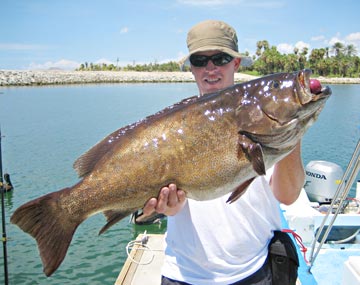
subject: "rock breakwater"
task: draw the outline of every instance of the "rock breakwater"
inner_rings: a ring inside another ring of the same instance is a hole
[[[123,71],[60,71],[56,70],[42,71],[16,70],[0,70],[0,86],[30,86],[51,85],[74,84],[105,83],[118,83],[167,82],[195,82],[191,72],[135,72],[131,71],[127,72]],[[360,84],[360,78],[324,78],[320,77],[319,79],[322,84]],[[258,77],[236,72],[235,77],[235,82],[243,82],[251,80]]]
[[[71,84],[105,83],[114,83],[159,82],[195,82],[191,72],[142,72],[100,71],[33,71],[19,70],[15,71],[7,70],[0,70],[0,86],[29,86],[48,85]],[[243,74],[236,74],[236,81],[247,81],[256,78],[252,76]]]

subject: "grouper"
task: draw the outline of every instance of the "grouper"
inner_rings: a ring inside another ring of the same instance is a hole
[[[311,70],[302,70],[294,73],[278,73],[235,85],[218,92],[188,98],[140,121],[121,128],[106,137],[75,161],[74,166],[81,179],[77,184],[35,199],[19,207],[11,217],[11,221],[36,239],[43,265],[44,272],[48,277],[57,269],[65,257],[75,231],[84,220],[97,213],[104,213],[107,218],[107,224],[101,229],[100,234],[120,220],[143,206],[152,197],[157,197],[160,189],[170,183],[175,183],[179,189],[183,189],[189,199],[204,200],[213,199],[232,192],[228,200],[229,206],[241,196],[255,177],[266,174],[266,170],[292,151],[310,125],[316,120],[331,92],[330,87],[322,87],[317,93],[312,90],[310,82]]]

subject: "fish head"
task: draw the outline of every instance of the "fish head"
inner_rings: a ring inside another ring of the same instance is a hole
[[[278,73],[263,77],[246,83],[238,89],[242,89],[239,98],[236,111],[237,120],[240,134],[244,134],[252,140],[259,143],[263,146],[280,149],[294,147],[309,126],[315,122],[325,103],[331,94],[331,89],[327,86],[315,93],[312,89],[310,83],[311,70],[305,69],[298,72],[290,73]]]

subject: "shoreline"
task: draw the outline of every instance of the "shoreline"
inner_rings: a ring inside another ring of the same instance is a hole
[[[178,83],[195,82],[191,72],[146,72],[124,71],[71,71],[49,70],[45,71],[15,70],[0,70],[0,87],[23,86],[64,85],[75,84],[120,83]],[[332,78],[318,77],[317,79],[323,84],[360,84],[360,78]],[[248,81],[259,77],[236,72],[235,77],[235,83]]]

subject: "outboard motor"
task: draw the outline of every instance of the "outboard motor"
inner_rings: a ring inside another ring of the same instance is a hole
[[[333,198],[340,183],[343,175],[343,171],[341,167],[334,163],[326,161],[310,161],[305,168],[306,177],[305,178],[306,182],[305,183],[304,188],[311,202],[326,203],[331,203],[332,198]]]

